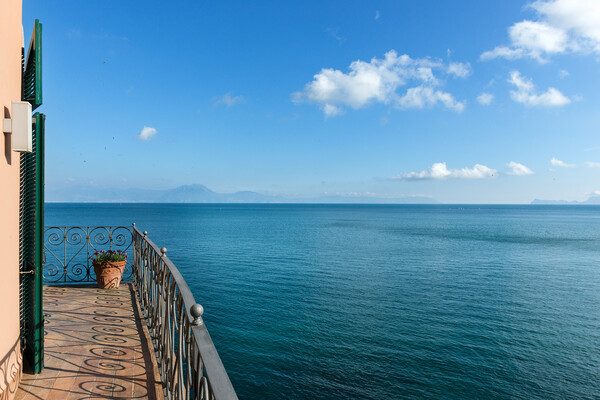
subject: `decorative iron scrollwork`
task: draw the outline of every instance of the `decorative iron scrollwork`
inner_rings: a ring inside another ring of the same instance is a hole
[[[45,228],[45,261],[43,269],[44,283],[80,283],[95,282],[96,279],[90,258],[95,251],[108,250],[119,250],[126,251],[130,249],[132,244],[132,228],[125,226],[84,226],[80,227],[72,226],[54,226]],[[123,274],[122,282],[131,282],[132,278],[131,262],[129,260]]]
[[[179,271],[166,255],[166,248],[158,248],[148,237],[146,232],[142,232],[133,226],[133,281],[136,288],[136,293],[152,337],[162,382],[168,399],[229,400],[237,400],[237,396],[202,319],[203,308],[195,300],[187,284]]]

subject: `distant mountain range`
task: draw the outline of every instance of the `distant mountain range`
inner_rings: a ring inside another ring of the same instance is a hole
[[[600,196],[592,196],[584,201],[577,201],[555,200],[546,200],[534,199],[530,204],[539,205],[600,205]]]
[[[314,198],[297,198],[267,195],[251,191],[240,191],[232,193],[218,193],[200,184],[193,184],[165,190],[139,189],[130,188],[126,189],[110,189],[91,186],[81,186],[64,189],[51,189],[46,191],[46,202],[99,202],[122,203],[134,202],[149,203],[349,203],[358,204],[362,203],[383,204],[437,204],[436,200],[423,196],[412,196],[396,198],[384,198],[368,196],[358,196],[326,195]]]

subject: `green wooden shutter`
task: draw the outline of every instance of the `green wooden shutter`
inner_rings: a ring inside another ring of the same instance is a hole
[[[22,100],[31,102],[33,111],[42,104],[42,25],[36,18],[29,47],[25,61],[25,67],[23,72],[22,95]]]
[[[23,354],[26,367],[34,373],[40,373],[43,368],[43,307],[42,290],[44,247],[44,151],[45,115],[38,113],[33,115],[34,126],[32,132],[32,153],[21,153],[20,160],[20,324]],[[22,100],[30,102],[34,110],[42,104],[42,25],[36,19],[26,59],[22,60],[23,65],[22,86]]]
[[[25,364],[34,373],[40,373],[43,368],[43,306],[42,289],[44,247],[44,149],[45,115],[36,112],[33,117],[35,124],[33,131],[32,143],[33,151],[29,153],[21,153],[20,222],[20,312],[21,334]]]

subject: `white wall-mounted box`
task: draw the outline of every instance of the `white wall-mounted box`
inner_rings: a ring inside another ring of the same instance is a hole
[[[3,126],[3,132],[7,134],[12,134],[12,150],[18,152],[32,152],[32,107],[29,102],[17,101],[12,102],[11,119],[4,119]]]

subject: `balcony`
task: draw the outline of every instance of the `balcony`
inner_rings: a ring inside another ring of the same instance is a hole
[[[44,371],[36,375],[24,374],[16,399],[134,398],[139,399],[238,399],[202,318],[203,308],[196,303],[188,286],[179,271],[167,256],[165,248],[160,249],[134,225],[129,227],[45,227],[45,260],[43,269],[44,291]],[[119,289],[96,289],[95,277],[89,256],[101,249],[124,250],[131,254]]]

